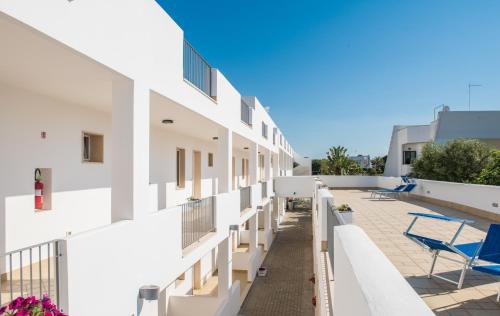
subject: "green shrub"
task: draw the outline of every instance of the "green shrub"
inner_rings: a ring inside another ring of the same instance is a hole
[[[490,158],[486,166],[480,173],[475,182],[481,184],[494,185],[500,185],[500,150],[495,150],[491,152]]]
[[[485,144],[477,140],[457,139],[448,142],[444,145],[435,143],[427,143],[423,148],[421,157],[412,163],[412,176],[423,179],[454,182],[472,183],[476,182],[483,169],[487,166],[490,160],[490,155],[491,149]]]

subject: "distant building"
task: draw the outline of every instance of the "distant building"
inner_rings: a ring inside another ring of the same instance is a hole
[[[410,125],[412,126],[394,125],[384,173],[385,176],[396,176],[405,175],[411,172],[411,162],[420,157],[422,149],[425,143],[432,141],[439,143],[444,143],[450,140],[461,138],[470,139],[477,139],[489,145],[494,148],[500,148],[500,111],[450,111],[446,105],[434,121],[427,125]]]
[[[371,168],[371,163],[370,156],[368,155],[359,155],[355,156],[352,156],[349,158],[355,161],[364,169]]]

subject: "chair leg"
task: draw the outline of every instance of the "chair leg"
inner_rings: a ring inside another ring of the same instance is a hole
[[[462,288],[465,277],[467,270],[468,264],[469,263],[465,262],[463,267],[462,270],[458,284],[458,289],[460,289]]]
[[[440,251],[436,250],[433,255],[432,263],[431,266],[430,270],[428,274],[428,278],[430,279],[432,275],[435,265],[437,258],[439,254],[439,252]]]
[[[499,287],[498,291],[497,300],[495,301],[500,302],[500,281],[499,283]]]

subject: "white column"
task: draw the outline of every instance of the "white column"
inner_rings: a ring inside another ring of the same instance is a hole
[[[278,165],[279,159],[279,155],[277,154],[272,154],[273,156],[272,162],[273,174],[273,178],[279,176],[279,169]]]
[[[149,88],[141,82],[134,82],[127,80],[114,80],[112,86],[112,191],[111,195],[112,217],[112,222],[134,219],[146,214],[148,209],[149,163],[150,95]]]
[[[256,214],[249,218],[249,235],[250,233],[249,240],[249,252],[252,253],[257,250],[258,244],[257,245],[258,239],[258,220],[257,215],[258,217],[258,211]]]
[[[257,184],[258,174],[258,144],[254,143],[251,143],[249,147],[249,165],[250,185],[252,185]]]
[[[223,128],[220,128],[218,132],[217,149],[217,154],[215,158],[216,159],[215,163],[217,167],[218,177],[218,193],[224,193],[232,191],[232,130]]]
[[[222,297],[228,294],[229,290],[232,285],[232,249],[231,234],[229,234],[229,237],[223,240],[218,246],[217,262],[218,272],[218,296]]]
[[[270,160],[271,154],[269,149],[265,149],[264,152],[264,176],[266,181],[269,181],[271,178],[271,173],[270,175],[271,169],[271,165],[270,167],[271,162]]]
[[[262,213],[264,217],[264,229],[265,243],[264,243],[266,252],[268,249],[269,251],[269,242],[268,237],[270,233],[271,229],[271,214],[270,210],[272,206],[273,205],[269,202],[268,204],[264,209]]]

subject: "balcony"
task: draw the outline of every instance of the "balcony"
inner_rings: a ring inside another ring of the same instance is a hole
[[[240,189],[240,211],[242,212],[248,208],[250,208],[252,207],[251,202],[251,187],[249,186]]]
[[[215,210],[215,196],[211,196],[203,199],[188,202],[181,205],[182,211],[182,247],[184,249],[198,241],[208,234],[215,231],[215,221],[216,217]]]
[[[184,39],[183,54],[183,69],[184,79],[188,81],[202,92],[213,99],[216,99],[212,92],[212,68],[204,58]]]
[[[0,307],[6,304],[19,296],[35,296],[42,297],[43,294],[47,294],[58,307],[60,302],[60,277],[60,240],[55,240],[12,251],[0,255]]]

